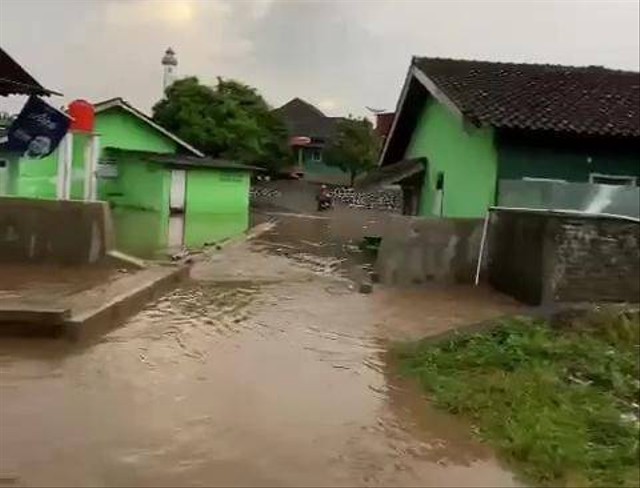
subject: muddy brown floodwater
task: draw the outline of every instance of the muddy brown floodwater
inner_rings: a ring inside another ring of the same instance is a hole
[[[378,290],[371,295],[355,294],[345,279],[330,275],[317,259],[309,259],[310,266],[268,249],[268,245],[239,243],[195,265],[192,282],[158,300],[117,329],[91,343],[79,345],[31,340],[1,340],[0,345],[1,389],[0,396],[0,485],[17,486],[178,486],[250,485],[259,486],[362,485],[383,486],[515,486],[514,476],[497,462],[489,449],[470,438],[469,427],[430,407],[414,386],[401,381],[387,362],[387,341],[397,330],[402,337],[439,331],[457,322],[499,315],[513,305],[486,292],[470,289]]]

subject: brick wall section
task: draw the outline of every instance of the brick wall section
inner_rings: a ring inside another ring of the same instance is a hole
[[[488,249],[488,273],[490,283],[497,289],[527,303],[536,305],[557,302],[640,302],[640,224],[628,220],[602,216],[577,216],[572,214],[501,210],[494,212],[489,234]]]
[[[615,301],[636,302],[640,301],[640,227],[637,223],[606,218],[588,219],[556,219],[554,226],[555,262],[549,277],[549,292],[554,301],[568,302],[583,301]]]
[[[304,181],[276,180],[276,181],[256,183],[252,187],[250,193],[251,203],[256,206],[267,204],[290,211],[301,213],[311,213],[316,211],[317,205],[316,198],[320,185]],[[358,191],[348,187],[336,186],[330,187],[330,193],[333,199],[334,206],[338,207],[342,206],[395,213],[401,213],[403,204],[402,193],[400,188],[383,189],[370,191]]]
[[[368,191],[357,191],[352,188],[346,187],[336,187],[330,192],[335,203],[352,207],[396,213],[401,213],[403,200],[401,189],[383,189]]]

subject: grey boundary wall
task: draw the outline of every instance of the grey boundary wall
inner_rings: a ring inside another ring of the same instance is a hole
[[[631,219],[605,215],[583,215],[572,213],[502,209],[493,211],[488,237],[488,274],[490,283],[497,289],[529,304],[536,305],[571,302],[617,302],[636,303],[640,301],[640,223]]]
[[[22,198],[4,197],[0,199],[0,263],[45,263],[69,265],[89,264],[98,262],[113,249],[114,235],[109,207],[106,202],[59,201]]]

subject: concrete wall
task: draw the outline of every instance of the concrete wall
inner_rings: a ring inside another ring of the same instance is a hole
[[[487,243],[487,265],[489,281],[493,287],[516,298],[521,301],[530,304],[541,304],[543,296],[543,250],[545,245],[546,235],[547,217],[542,214],[521,214],[501,212],[493,212],[491,218]]]
[[[108,205],[103,202],[59,201],[38,200],[23,198],[0,198],[0,262],[18,263],[23,262],[35,263],[42,262],[60,264],[82,264],[98,262],[113,246],[113,229]]]
[[[537,305],[558,302],[640,302],[640,224],[628,220],[597,216],[579,216],[557,213],[551,214],[516,211],[499,211],[492,217],[488,245],[488,273],[490,282],[494,287],[527,303]]]
[[[399,215],[391,215],[383,227],[383,237],[376,264],[376,269],[384,283],[406,285],[432,282],[455,283],[470,283],[474,280],[483,226],[483,219],[442,219],[411,217]]]
[[[623,302],[640,303],[640,224],[628,221],[604,218],[600,219],[584,219],[568,218],[554,220],[552,230],[554,237],[554,265],[549,277],[549,285],[545,290],[547,299],[563,302],[590,301]]]

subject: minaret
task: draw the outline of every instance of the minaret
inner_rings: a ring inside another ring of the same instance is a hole
[[[177,59],[174,52],[171,47],[169,47],[162,58],[163,72],[163,92],[174,82],[176,78],[177,66]]]

